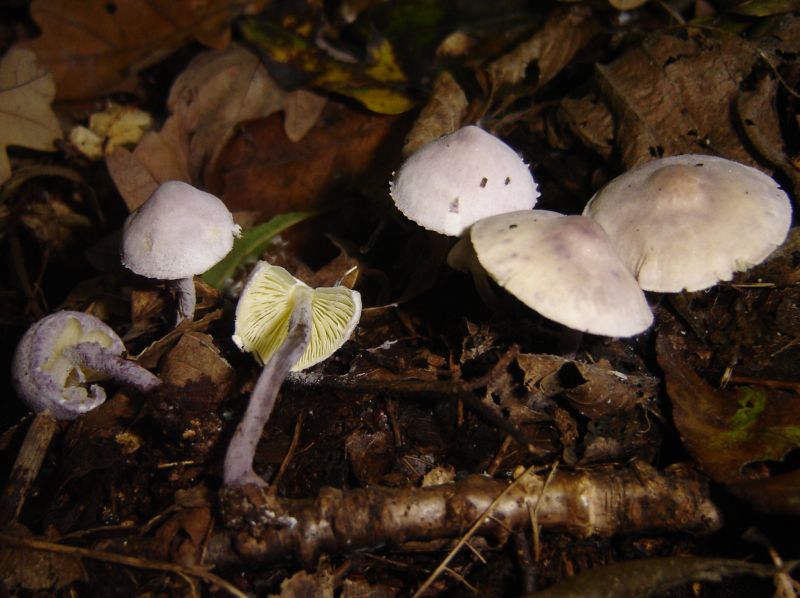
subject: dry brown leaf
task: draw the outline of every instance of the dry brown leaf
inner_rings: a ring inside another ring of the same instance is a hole
[[[344,104],[329,102],[316,126],[299,143],[293,143],[287,138],[280,118],[276,115],[247,124],[225,148],[213,170],[206,175],[206,186],[218,193],[231,210],[258,210],[264,218],[288,211],[318,208],[333,198],[333,191],[358,177],[360,184],[367,185],[378,180],[384,186],[398,157],[388,153],[399,147],[397,138],[404,128],[402,117],[371,114]]]
[[[488,72],[495,88],[507,85],[515,85],[524,79],[531,63],[535,61],[538,68],[537,85],[542,85],[553,78],[565,66],[570,63],[577,52],[594,36],[598,29],[597,20],[587,6],[573,6],[568,9],[555,11],[539,31],[508,53],[499,58],[489,65]]]
[[[616,134],[623,164],[630,167],[657,157],[688,153],[706,153],[711,151],[730,159],[753,165],[752,160],[740,140],[730,118],[728,106],[738,93],[740,83],[748,73],[755,59],[751,48],[739,37],[729,37],[722,41],[703,38],[682,39],[671,35],[659,35],[649,39],[608,66],[597,66],[597,79],[601,90],[609,101],[616,123]]]
[[[227,42],[229,21],[248,4],[245,0],[178,0],[160,3],[135,0],[85,0],[79,3],[66,0],[37,0],[31,4],[31,15],[42,30],[42,36],[21,45],[36,53],[42,62],[54,74],[59,99],[77,99],[95,97],[116,89],[143,68],[158,61],[193,38],[219,47]]]
[[[6,591],[20,589],[29,591],[58,590],[74,582],[86,579],[87,575],[80,558],[74,555],[48,552],[25,547],[1,546],[0,551],[0,578]],[[19,535],[29,536],[29,532],[25,531]]]
[[[467,111],[468,103],[466,95],[454,77],[448,71],[443,71],[434,82],[431,95],[414,124],[406,139],[403,149],[403,154],[408,156],[425,144],[442,136],[453,132],[461,126]]]
[[[24,50],[11,50],[0,61],[0,185],[11,177],[11,167],[6,151],[8,146],[19,146],[42,151],[55,151],[54,140],[62,138],[62,132],[57,119],[50,106],[54,98],[56,91],[52,75],[44,68],[37,66],[35,53]]]
[[[286,129],[294,139],[299,139],[316,123],[326,99],[306,91],[284,92],[272,79],[258,57],[242,46],[233,44],[223,51],[210,51],[197,56],[176,79],[170,91],[168,106],[172,114],[160,131],[146,134],[133,152],[118,149],[106,160],[109,170],[129,209],[133,210],[146,200],[159,183],[169,180],[181,180],[197,184],[202,181],[202,173],[213,167],[218,155],[240,123],[267,116],[279,110],[286,111]]]

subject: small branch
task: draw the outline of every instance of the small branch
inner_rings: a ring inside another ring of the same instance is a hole
[[[121,554],[66,545],[24,537],[20,537],[0,532],[0,544],[20,548],[50,552],[75,556],[142,569],[161,571],[175,574],[184,577],[195,577],[201,579],[207,583],[218,586],[233,596],[240,598],[249,598],[243,593],[230,583],[200,566],[184,566],[167,562],[150,560]]]
[[[28,430],[18,453],[2,495],[0,499],[0,528],[5,528],[11,523],[17,520],[32,485],[38,475],[45,456],[54,436],[58,430],[58,424],[54,417],[45,412],[37,414],[34,418]]]
[[[686,466],[677,465],[660,472],[642,462],[625,469],[600,468],[577,472],[559,471],[548,481],[542,476],[527,475],[509,491],[507,481],[475,476],[453,483],[421,488],[390,488],[376,487],[346,491],[324,487],[315,499],[289,499],[276,496],[255,485],[222,489],[220,500],[227,526],[239,530],[218,532],[209,544],[209,559],[214,562],[258,562],[282,559],[293,554],[306,563],[313,563],[320,553],[339,553],[406,542],[458,537],[480,518],[476,533],[503,541],[508,535],[506,529],[518,530],[531,524],[529,506],[535,507],[540,527],[584,537],[661,530],[709,533],[721,527],[720,515],[708,495],[707,483]],[[502,492],[489,520],[482,514]],[[275,526],[289,520],[291,525]]]

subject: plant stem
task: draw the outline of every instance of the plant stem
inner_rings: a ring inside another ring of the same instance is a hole
[[[311,293],[309,288],[299,287],[294,291],[295,306],[290,316],[287,335],[283,343],[265,364],[251,395],[247,409],[230,442],[224,462],[224,486],[242,486],[247,484],[268,485],[265,481],[253,471],[253,462],[256,448],[261,435],[274,407],[278,391],[283,381],[291,369],[304,353],[310,341],[312,324],[311,319]]]

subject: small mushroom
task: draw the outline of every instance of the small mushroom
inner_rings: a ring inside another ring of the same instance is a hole
[[[105,401],[106,394],[103,388],[94,382],[109,378],[142,391],[149,391],[160,383],[160,379],[144,368],[123,357],[124,345],[116,333],[99,319],[86,313],[71,311],[59,311],[44,318],[32,325],[22,338],[15,352],[12,370],[12,381],[19,396],[35,412],[48,412],[57,419],[67,420],[76,418]]]
[[[177,291],[179,304],[177,323],[185,319],[192,319],[196,302],[193,276],[205,272],[227,255],[232,248],[234,238],[240,234],[240,227],[234,223],[232,215],[220,199],[181,181],[168,181],[161,184],[145,203],[129,215],[124,225],[121,258],[122,264],[138,275],[153,279],[170,281]]]
[[[261,485],[267,484],[253,471],[252,465],[257,443],[273,408],[280,385],[289,372],[303,370],[326,359],[345,343],[359,321],[361,310],[361,300],[358,292],[342,286],[314,289],[297,279],[284,269],[264,262],[258,262],[241,295],[236,311],[234,342],[243,350],[251,352],[262,365],[263,369],[252,392],[246,412],[230,442],[224,463],[224,481],[226,486],[239,486],[250,483]]]
[[[479,280],[484,271],[500,286],[532,309],[549,319],[578,331],[613,337],[628,337],[643,332],[652,324],[653,317],[642,290],[617,256],[606,234],[597,223],[583,216],[566,216],[542,210],[526,210],[491,217],[476,222],[448,259],[453,266],[468,266]]]
[[[719,157],[700,155],[681,155],[651,161],[617,177],[597,193],[586,206],[583,214],[595,220],[604,228],[621,258],[645,290],[663,292],[695,291],[707,288],[722,280],[730,280],[734,272],[745,270],[763,261],[786,238],[791,222],[791,205],[788,197],[772,178],[753,168]]]
[[[122,356],[124,349],[122,342],[113,330],[98,319],[82,312],[60,311],[45,317],[31,326],[21,340],[15,351],[12,368],[12,381],[19,396],[36,414],[21,447],[0,499],[0,526],[8,525],[17,518],[58,426],[55,420],[72,420],[99,406],[107,398],[104,389],[94,382],[109,378],[142,391],[151,390],[161,383],[158,377]]]
[[[450,236],[459,236],[476,221],[496,214],[533,208],[540,193],[528,167],[515,151],[499,139],[476,126],[466,126],[451,134],[430,142],[415,152],[406,160],[390,184],[391,195],[397,207],[405,216],[427,229]]]

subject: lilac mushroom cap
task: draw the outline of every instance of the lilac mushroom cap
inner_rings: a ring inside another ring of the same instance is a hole
[[[48,412],[57,419],[67,420],[74,419],[105,402],[106,394],[102,387],[93,383],[106,378],[114,378],[142,390],[148,390],[161,383],[158,378],[145,369],[121,357],[125,350],[122,341],[112,329],[97,318],[86,313],[71,311],[60,311],[45,317],[32,325],[24,335],[15,351],[12,368],[12,380],[19,397],[35,412]]]
[[[150,198],[129,216],[124,225],[121,258],[123,265],[135,273],[150,278],[162,280],[177,280],[202,274],[226,256],[232,248],[234,237],[239,235],[240,227],[234,223],[232,215],[220,199],[181,181],[169,181],[160,185]]]
[[[789,198],[773,179],[756,169],[722,158],[703,155],[681,155],[651,161],[617,177],[597,193],[586,206],[583,214],[595,220],[605,229],[621,258],[645,290],[663,292],[695,291],[707,288],[722,280],[730,280],[734,272],[745,270],[763,261],[786,238],[791,222],[792,211]]]
[[[533,208],[539,195],[537,186],[526,164],[515,151],[499,139],[476,126],[466,126],[451,134],[428,143],[412,154],[401,167],[390,184],[391,195],[397,207],[405,216],[427,229],[450,236],[459,236],[477,220],[501,213]]]
[[[549,319],[578,331],[613,337],[627,337],[641,333],[653,323],[653,316],[642,290],[616,254],[605,232],[597,223],[583,216],[566,216],[541,210],[527,210],[495,216],[478,221],[470,229],[469,238],[478,262],[495,282],[529,307]]]

